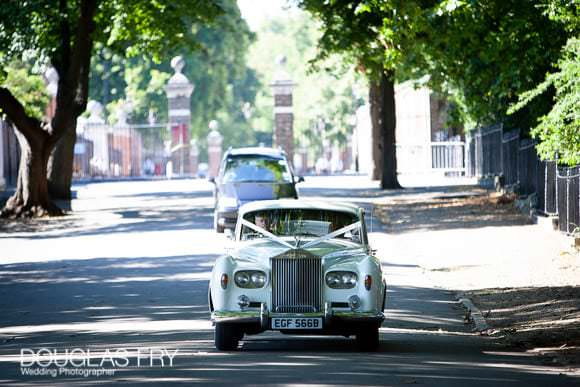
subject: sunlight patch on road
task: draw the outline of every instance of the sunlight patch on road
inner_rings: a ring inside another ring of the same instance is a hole
[[[440,328],[435,330],[419,329],[397,328],[382,327],[378,330],[382,333],[389,334],[408,334],[412,335],[421,334],[432,335],[455,336],[477,336],[478,334],[468,332],[450,331]]]
[[[13,326],[0,328],[0,334],[12,335],[42,333],[52,332],[53,333],[98,333],[111,334],[117,332],[153,332],[186,331],[213,330],[210,320],[196,320],[192,319],[182,320],[163,320],[153,321],[149,319],[141,318],[134,318],[132,319],[123,319],[88,322],[72,322],[64,324],[53,324]]]
[[[555,375],[560,374],[562,370],[560,370],[544,366],[539,366],[527,364],[512,364],[503,362],[501,363],[490,363],[479,361],[475,362],[443,361],[427,361],[426,364],[440,365],[467,367],[484,367],[488,368],[511,369],[516,369],[532,373],[541,374],[551,374]]]
[[[120,277],[102,281],[102,282],[107,283],[116,283],[137,282],[160,281],[158,280],[173,281],[185,281],[208,280],[211,278],[211,272],[200,272],[196,273],[191,273],[177,274],[162,276],[142,276]]]

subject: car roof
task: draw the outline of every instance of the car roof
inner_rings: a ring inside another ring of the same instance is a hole
[[[227,151],[225,156],[263,156],[276,158],[280,158],[280,159],[284,158],[284,152],[279,149],[263,147],[246,147],[244,148],[239,148],[231,149]]]
[[[328,202],[317,200],[293,199],[280,199],[278,200],[271,200],[255,201],[244,204],[240,207],[239,211],[242,216],[247,213],[261,210],[280,209],[314,209],[343,212],[347,212],[358,216],[359,207],[350,203],[338,202]]]

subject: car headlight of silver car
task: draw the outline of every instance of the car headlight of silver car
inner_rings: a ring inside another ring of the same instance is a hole
[[[357,283],[358,278],[356,272],[346,271],[333,271],[327,273],[325,278],[327,286],[334,289],[349,289],[355,287]]]
[[[266,283],[266,274],[261,271],[251,270],[237,271],[234,276],[234,280],[236,285],[241,288],[259,288],[263,287]]]

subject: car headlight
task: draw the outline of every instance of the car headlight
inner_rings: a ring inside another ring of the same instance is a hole
[[[237,208],[238,206],[238,201],[236,198],[232,197],[220,197],[219,202],[219,207],[222,208]]]
[[[326,273],[326,283],[330,288],[337,289],[349,289],[355,287],[357,283],[358,278],[356,272],[344,271],[334,271]]]
[[[266,282],[266,275],[264,272],[260,271],[244,270],[246,271],[240,271],[236,272],[234,276],[234,280],[237,286],[241,288],[260,288],[264,286]]]

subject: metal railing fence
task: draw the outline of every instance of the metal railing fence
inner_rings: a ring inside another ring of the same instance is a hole
[[[165,175],[165,166],[169,156],[165,138],[169,136],[165,125],[131,125],[116,127],[105,124],[85,124],[78,132],[74,152],[73,176],[78,179],[101,177],[134,177],[158,175]]]
[[[502,134],[502,149],[501,156],[502,170],[504,178],[504,183],[508,185],[518,184],[518,166],[519,144],[520,138],[518,129]]]
[[[561,167],[557,169],[557,209],[560,231],[567,233],[572,233],[580,231],[580,171],[580,167]]]
[[[486,178],[497,176],[503,176],[503,181],[505,185],[513,187],[518,194],[524,195],[537,194],[536,207],[542,214],[558,216],[560,231],[567,233],[575,233],[580,232],[580,166],[566,167],[558,166],[557,160],[540,160],[535,149],[536,142],[529,139],[520,139],[519,129],[504,133],[501,124],[479,129],[468,138],[466,146],[467,173],[471,176]]]

